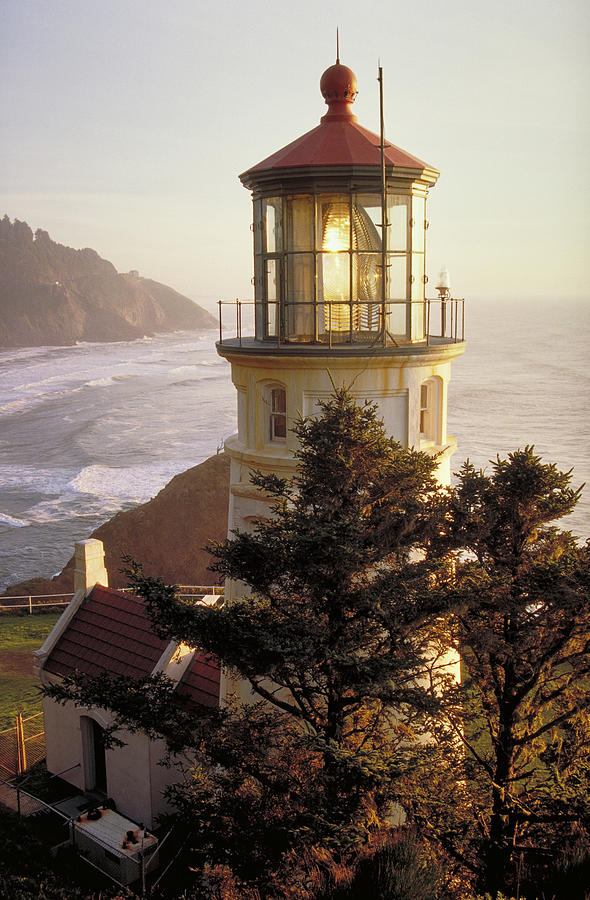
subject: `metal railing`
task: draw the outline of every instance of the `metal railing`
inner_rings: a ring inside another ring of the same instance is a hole
[[[345,344],[395,347],[401,344],[441,342],[458,343],[465,339],[464,298],[431,298],[423,300],[355,301],[288,302],[243,300],[219,301],[219,343],[236,342],[242,347],[242,341],[264,332],[266,341],[279,346],[283,344],[341,346]],[[230,314],[224,316],[224,307]]]
[[[31,793],[23,789],[19,783],[6,780],[0,776],[0,784],[1,792],[4,793],[4,803],[10,808],[17,812],[19,816],[29,816],[44,812],[55,814],[59,819],[63,825],[67,825],[71,818],[51,804],[37,797]]]
[[[203,586],[205,585],[175,585],[177,590],[177,594],[180,599],[187,599],[200,598],[207,595],[223,597],[225,589],[223,585]],[[118,590],[124,593],[133,593],[133,588],[118,588]]]
[[[59,824],[65,829],[60,837],[58,827],[54,828],[54,838],[61,837],[58,844],[51,848],[55,850],[69,844],[80,859],[124,890],[129,888],[129,882],[117,879],[114,874],[98,862],[97,858],[91,858],[91,851],[79,847],[76,840],[75,819],[61,810],[57,805],[44,801],[21,787],[18,782],[9,782],[0,776],[0,797],[8,807],[13,809],[21,816],[27,817],[43,813],[56,816]],[[165,847],[170,860],[158,874],[158,883],[163,879],[174,859],[175,846],[167,847],[175,829],[171,829],[151,848],[143,848],[143,837],[138,844],[137,856],[131,860],[136,865],[137,876],[134,880],[141,888],[142,897],[146,895],[147,878],[153,881],[155,871],[162,868],[162,851]],[[114,847],[93,833],[91,843],[101,848],[106,859]]]

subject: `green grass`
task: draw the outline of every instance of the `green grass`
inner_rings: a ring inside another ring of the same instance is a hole
[[[27,716],[41,711],[41,699],[38,688],[38,681],[33,671],[32,652],[40,647],[62,612],[54,612],[28,616],[1,614],[0,619],[0,732],[13,726],[16,713],[20,711]]]

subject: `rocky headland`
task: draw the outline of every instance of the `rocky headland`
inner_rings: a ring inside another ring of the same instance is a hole
[[[212,561],[205,548],[211,540],[223,540],[227,534],[229,483],[229,458],[223,452],[176,476],[151,500],[128,511],[120,512],[89,535],[81,534],[79,540],[91,537],[101,539],[105,548],[105,560],[111,587],[126,586],[126,579],[121,573],[122,557],[128,555],[143,565],[146,574],[162,577],[166,583],[212,585],[216,580],[208,568]],[[53,594],[73,591],[73,555],[60,574],[51,579],[36,578],[11,586],[4,596],[30,594]]]
[[[113,265],[89,248],[78,250],[53,242],[46,231],[39,229],[34,233],[27,223],[5,217],[0,222],[0,348],[52,345],[69,345],[82,341],[94,342],[131,340],[156,333],[211,328],[216,324],[215,318],[197,304],[167,286],[141,276],[136,272],[119,274]]]

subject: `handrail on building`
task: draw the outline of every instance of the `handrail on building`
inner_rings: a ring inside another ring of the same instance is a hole
[[[355,311],[361,315],[369,310],[372,319],[377,311],[381,320],[385,314],[386,322],[401,307],[410,319],[416,314],[421,315],[424,327],[422,342],[429,345],[433,339],[457,343],[465,340],[465,300],[461,298],[426,298],[425,300],[353,301],[319,301],[315,303],[300,301],[281,302],[277,300],[264,303],[266,311],[273,310],[278,324],[281,309],[285,320],[291,311],[303,310],[308,311],[313,310],[316,324],[319,310],[327,310],[328,322],[332,322],[332,308],[348,307],[350,311],[350,322],[354,317]],[[219,312],[219,345],[231,341],[241,347],[243,339],[250,336],[244,333],[244,310],[256,311],[257,301],[236,299],[229,301],[218,300]],[[396,346],[400,344],[421,343],[415,339],[410,340],[402,335],[391,335],[380,323],[378,328],[359,329],[349,328],[341,330],[338,334],[338,347],[345,343],[374,345],[380,342],[387,346]],[[266,340],[277,345],[296,343],[301,347],[306,344],[335,346],[333,328],[327,327],[325,335],[319,335],[317,325],[315,339],[302,339],[296,336],[291,340],[277,329],[277,336]],[[230,324],[226,325],[228,317],[223,312],[230,308]],[[251,315],[248,322],[248,328],[255,330]],[[439,318],[439,328],[435,331],[434,318]]]

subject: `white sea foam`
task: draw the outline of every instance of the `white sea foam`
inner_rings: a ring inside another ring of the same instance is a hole
[[[43,501],[25,511],[29,520],[27,524],[44,525],[49,525],[60,522],[72,522],[79,518],[97,517],[103,519],[110,517],[121,509],[122,502],[120,498],[90,497],[85,495],[83,504],[79,495],[75,494],[66,495],[57,498]]]
[[[30,391],[48,384],[53,384],[57,382],[63,381],[63,374],[57,374],[43,379],[15,386],[14,390]]]
[[[57,469],[45,468],[41,465],[38,467],[13,465],[0,467],[0,487],[5,489],[22,488],[25,492],[33,491],[47,495],[52,494],[60,494],[67,490],[68,481],[71,476],[67,469]]]
[[[197,363],[190,365],[186,365],[180,366],[170,370],[170,375],[175,375],[187,373],[194,373],[196,368]]]
[[[28,399],[19,399],[10,401],[0,406],[0,415],[11,415],[15,413],[20,412],[34,405],[35,405],[34,400]]]
[[[7,525],[15,528],[26,527],[29,523],[28,521],[14,517],[0,511],[0,525]]]
[[[114,376],[108,376],[101,378],[97,379],[86,382],[84,386],[87,387],[98,387],[107,386],[115,382]]]
[[[34,408],[45,403],[63,399],[82,390],[82,387],[74,387],[68,390],[58,390],[41,393],[28,397],[9,401],[0,406],[0,415],[9,416]]]
[[[85,467],[69,482],[68,487],[79,494],[89,494],[104,500],[111,499],[130,502],[144,502],[154,496],[175,474],[188,468],[195,463],[186,461],[179,464],[164,462],[159,465],[153,463],[128,468],[112,467],[96,464]]]

